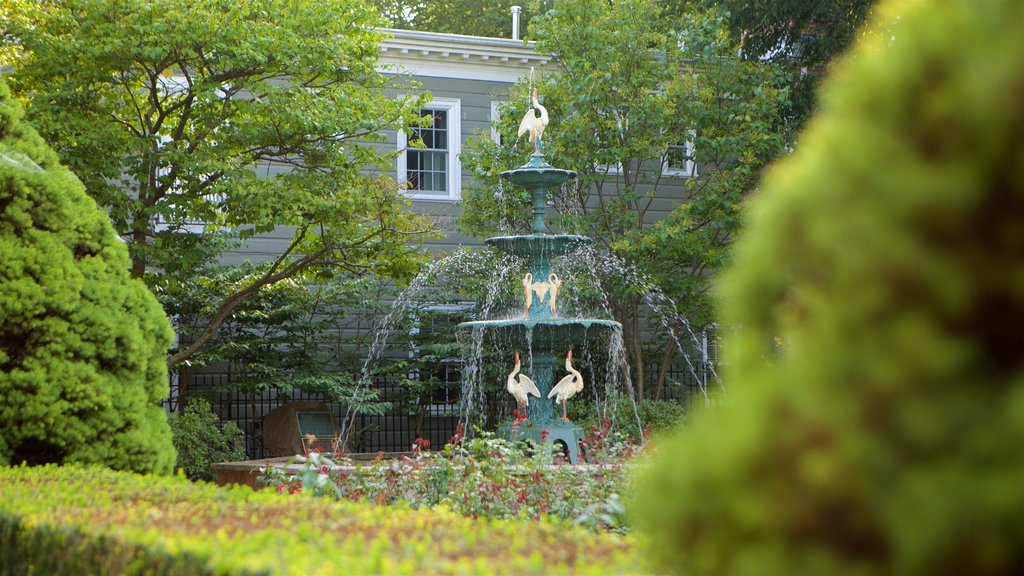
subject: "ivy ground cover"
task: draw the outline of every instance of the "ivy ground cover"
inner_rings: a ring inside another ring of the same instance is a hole
[[[379,573],[386,574],[499,574],[595,574],[638,573],[640,563],[632,538],[615,534],[595,534],[559,521],[530,522],[467,518],[443,507],[415,510],[361,503],[308,498],[281,498],[273,493],[192,483],[181,477],[144,476],[89,467],[0,468],[0,564],[20,573],[72,573],[297,574]]]

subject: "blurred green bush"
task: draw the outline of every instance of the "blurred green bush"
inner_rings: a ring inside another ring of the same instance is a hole
[[[189,400],[183,411],[171,413],[169,419],[173,441],[177,454],[176,468],[183,470],[189,479],[212,481],[216,479],[212,464],[222,462],[242,461],[246,459],[243,431],[232,421],[222,421],[211,410],[209,402],[202,398],[194,398]]]
[[[651,539],[650,553],[663,569],[688,574],[993,574],[1019,571],[1024,555],[1024,319],[1024,3],[1008,0],[977,2],[889,2],[826,84],[820,108],[792,155],[770,173],[749,208],[749,225],[736,247],[734,264],[721,281],[722,324],[737,328],[726,349],[732,353],[725,376],[730,392],[726,408],[699,414],[669,442],[663,442],[631,508]]]
[[[21,121],[22,109],[12,98],[6,85],[0,80],[0,463],[84,462],[143,472],[170,472],[175,461],[170,432],[160,400],[168,395],[166,352],[174,335],[164,312],[142,281],[129,277],[129,251],[116,234],[106,213],[88,196],[79,180],[65,168],[32,128]]]

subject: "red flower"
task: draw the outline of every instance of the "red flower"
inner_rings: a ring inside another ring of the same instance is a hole
[[[464,433],[464,429],[462,424],[460,424],[451,438],[448,443],[449,444],[454,446],[458,446],[462,442]]]

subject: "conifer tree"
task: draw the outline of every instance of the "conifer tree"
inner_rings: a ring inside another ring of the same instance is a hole
[[[117,236],[108,217],[85,192],[79,180],[58,162],[57,156],[21,118],[22,112],[4,83],[0,82],[0,341],[0,464],[83,462],[142,472],[169,473],[176,459],[165,414],[159,403],[168,391],[166,353],[174,334],[162,309],[141,280],[130,279],[128,249]]]

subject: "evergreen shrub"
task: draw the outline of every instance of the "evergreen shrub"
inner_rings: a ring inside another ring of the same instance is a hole
[[[177,453],[176,468],[183,470],[187,477],[193,480],[213,481],[216,477],[212,465],[216,463],[246,460],[243,431],[232,421],[222,421],[212,411],[208,401],[201,398],[190,399],[183,411],[172,413],[169,418],[174,446]]]
[[[138,471],[170,472],[175,458],[169,430],[160,401],[168,392],[166,353],[173,334],[164,312],[143,283],[130,277],[128,251],[116,235],[108,217],[85,192],[79,180],[67,170],[31,127],[21,121],[22,112],[4,83],[0,82],[0,373],[0,463],[85,462]]]
[[[662,444],[638,491],[637,522],[647,530],[659,568],[687,574],[1011,574],[1024,566],[1024,372],[1024,178],[1024,3],[1013,0],[978,2],[892,2],[880,8],[878,24],[864,32],[855,50],[838,65],[824,91],[820,110],[798,142],[795,153],[770,173],[749,208],[749,226],[737,244],[733,266],[721,281],[722,321],[737,330],[727,345],[728,402]]]

